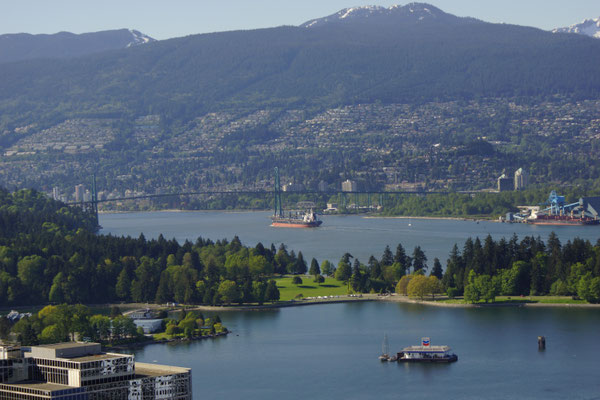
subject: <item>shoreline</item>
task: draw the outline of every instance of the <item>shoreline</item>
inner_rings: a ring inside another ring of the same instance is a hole
[[[143,308],[154,309],[168,309],[169,311],[192,310],[215,312],[275,310],[283,308],[316,305],[359,302],[379,301],[383,302],[413,304],[450,308],[471,308],[524,307],[545,308],[577,308],[600,309],[600,304],[580,303],[581,304],[563,303],[517,302],[478,303],[474,304],[466,303],[447,303],[441,302],[445,296],[441,296],[436,300],[426,299],[422,300],[414,299],[401,295],[356,294],[357,297],[349,297],[345,295],[341,298],[282,301],[277,303],[259,305],[255,304],[245,305],[221,305],[217,306],[190,304],[181,304],[174,307],[161,304],[135,303],[109,304],[86,304],[86,306],[96,308],[108,308],[115,306],[122,308],[122,314],[126,316],[132,312]],[[23,311],[42,306],[21,306],[0,310],[0,313],[7,312],[11,309]]]
[[[273,210],[267,209],[242,209],[220,210],[194,210],[172,209],[164,209],[160,210],[100,210],[99,215],[123,214],[146,213],[157,213],[161,212],[172,213],[183,213],[187,212],[194,213],[226,213],[230,214],[241,213],[259,213],[270,212]],[[480,221],[491,222],[499,222],[495,219],[482,217],[478,218],[451,216],[419,216],[369,215],[363,215],[362,218],[369,219],[404,219],[427,220],[439,220],[462,221],[467,221],[476,222]],[[361,214],[351,213],[337,213],[335,214],[321,214],[329,217],[342,216],[358,216]]]
[[[524,307],[545,308],[543,307],[554,308],[581,308],[600,309],[600,304],[591,304],[587,303],[583,304],[557,303],[522,302],[504,303],[478,303],[474,304],[466,303],[446,303],[430,299],[422,300],[414,299],[401,295],[397,295],[395,296],[387,296],[377,300],[399,303],[418,304],[436,307],[455,308],[489,308],[512,307],[517,308]]]
[[[134,348],[142,348],[149,345],[171,343],[180,343],[196,341],[208,339],[216,339],[220,337],[225,337],[232,332],[229,329],[225,332],[217,333],[213,335],[203,336],[194,336],[190,338],[183,338],[161,339],[157,340],[153,339],[143,341],[124,344],[111,345],[107,346],[103,345],[103,349],[104,348],[112,350],[128,350]]]
[[[517,308],[522,307],[545,308],[577,308],[600,309],[600,304],[592,304],[586,303],[582,304],[560,303],[513,302],[509,303],[497,302],[499,303],[478,303],[474,304],[466,303],[447,303],[429,299],[422,300],[414,299],[401,295],[391,295],[383,296],[375,294],[362,294],[362,297],[331,299],[302,300],[282,302],[273,304],[255,305],[210,306],[206,305],[189,305],[185,310],[194,310],[215,312],[218,311],[226,312],[233,311],[252,311],[275,310],[283,308],[316,305],[359,302],[368,302],[377,301],[395,303],[413,304],[437,307],[452,308],[487,308],[512,307]],[[439,299],[443,299],[442,295]]]
[[[484,221],[488,222],[488,220],[492,222],[496,220],[490,219],[473,218],[461,217],[447,217],[425,216],[367,216],[362,217],[368,219],[404,219],[427,220],[440,220],[463,221],[469,221],[473,222]]]

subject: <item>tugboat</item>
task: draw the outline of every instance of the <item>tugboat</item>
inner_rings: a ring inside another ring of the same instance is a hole
[[[405,347],[402,351],[397,353],[397,362],[419,362],[442,363],[450,363],[458,360],[458,356],[454,353],[450,353],[451,349],[449,346],[431,346],[429,337],[423,337],[420,346],[413,346]]]

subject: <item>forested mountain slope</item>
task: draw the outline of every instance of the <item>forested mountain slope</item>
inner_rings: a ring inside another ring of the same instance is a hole
[[[385,23],[363,23],[327,24],[309,27],[287,27],[197,35],[153,43],[140,47],[67,60],[31,61],[0,65],[0,110],[4,129],[17,121],[58,117],[74,113],[160,113],[176,119],[189,119],[205,112],[235,107],[256,108],[271,105],[301,107],[323,107],[364,102],[411,103],[440,99],[509,96],[547,96],[558,94],[580,97],[597,97],[600,93],[600,42],[576,35],[554,34],[531,28],[447,17],[395,21],[385,14]]]
[[[38,34],[34,35],[25,33],[9,34],[0,35],[0,63],[4,63],[34,59],[52,59],[69,58],[101,52],[109,50],[121,49],[154,41],[154,39],[135,30],[123,29],[77,34],[66,32],[61,32],[54,34]]]

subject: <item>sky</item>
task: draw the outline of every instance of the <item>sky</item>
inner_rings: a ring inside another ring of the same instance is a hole
[[[80,33],[123,28],[135,29],[159,40],[194,34],[232,30],[264,28],[285,25],[298,25],[308,20],[332,14],[344,8],[365,5],[378,5],[386,7],[404,2],[381,0],[0,0],[0,33],[55,33],[61,31]],[[547,30],[579,23],[587,18],[596,18],[600,16],[600,0],[431,0],[426,2],[454,15],[474,17],[489,22],[500,22],[538,27]]]

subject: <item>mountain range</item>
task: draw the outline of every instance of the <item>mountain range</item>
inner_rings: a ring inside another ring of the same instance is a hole
[[[24,33],[0,35],[0,63],[10,62],[40,58],[67,58],[81,56],[111,50],[121,49],[148,43],[155,42],[153,38],[134,29],[121,29],[79,34],[64,32],[53,34],[39,34],[35,35]],[[395,5],[388,8],[380,6],[366,6],[347,8],[328,16],[311,20],[299,25],[304,28],[316,28],[335,25],[369,25],[425,24],[433,21],[437,24],[456,24],[467,21],[476,22],[474,18],[461,18],[447,13],[434,6],[423,3],[410,3],[405,6]],[[566,27],[553,29],[552,33],[575,33],[600,39],[600,18],[585,20],[581,23]]]
[[[75,34],[67,32],[61,32],[54,34],[43,34],[33,35],[25,33],[0,35],[0,63],[4,63],[39,58],[67,58],[74,57],[111,50],[126,48],[155,41],[156,40],[136,30],[124,29],[79,34]]]
[[[300,27],[285,27],[195,35],[79,57],[47,60],[31,60],[0,64],[0,114],[0,129],[6,129],[8,125],[51,116],[57,119],[78,113],[128,113],[143,115],[150,112],[168,115],[170,119],[188,120],[204,113],[228,108],[295,107],[323,107],[379,101],[386,103],[409,103],[443,99],[514,96],[552,96],[557,94],[570,96],[593,97],[600,95],[600,42],[576,35],[559,35],[533,28],[512,25],[486,23],[475,19],[454,17],[428,4],[412,3],[403,7],[350,9],[320,20],[310,21]]]

